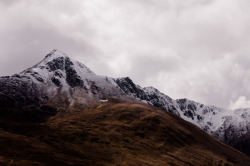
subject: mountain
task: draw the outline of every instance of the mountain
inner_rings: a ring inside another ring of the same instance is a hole
[[[148,104],[167,111],[175,114],[180,115],[178,111],[178,105],[175,100],[172,99],[168,96],[162,93],[156,89],[152,87],[141,88],[139,85],[135,85],[131,79],[127,77],[123,78],[113,79],[117,86],[125,93],[136,99]]]
[[[57,50],[54,50],[46,56],[43,60],[34,66],[25,70],[21,73],[10,76],[0,78],[0,100],[5,104],[9,103],[17,105],[36,105],[45,103],[49,103],[56,106],[72,106],[85,107],[95,103],[100,103],[101,100],[105,100],[109,97],[126,97],[122,91],[104,78],[97,75],[83,64],[71,59],[65,54]]]
[[[193,123],[217,139],[240,150],[246,154],[250,154],[249,130],[249,109],[244,109],[231,111],[211,106],[206,106],[197,102],[187,99],[179,99],[175,100],[152,87],[147,87],[143,88],[138,85],[134,84],[130,78],[113,78],[97,75],[83,64],[73,60],[61,51],[53,50],[40,62],[34,66],[25,70],[21,73],[10,76],[0,77],[0,116],[3,121],[13,122],[38,124],[43,123],[47,124],[48,120],[52,117],[60,115],[64,117],[61,112],[73,113],[88,109],[97,106],[94,110],[98,110],[97,107],[111,100],[115,99],[122,103],[132,104],[147,104],[174,114],[189,122]],[[8,134],[10,127],[3,122],[2,129]],[[11,138],[15,134],[19,134],[17,130],[14,132],[9,132]],[[22,138],[26,140],[26,132]],[[129,121],[130,117],[123,117]],[[47,135],[43,135],[40,137],[47,137]],[[75,121],[71,123],[79,123]]]
[[[162,93],[158,90],[152,87],[147,87],[143,88],[138,85],[135,85],[131,79],[127,77],[123,78],[113,79],[116,83],[124,92],[134,98],[150,105],[175,114],[187,121],[192,123],[199,127],[211,135],[218,140],[223,142],[249,155],[250,155],[250,109],[228,110],[212,106],[207,106],[203,104],[187,99],[179,99],[175,100],[166,95]]]

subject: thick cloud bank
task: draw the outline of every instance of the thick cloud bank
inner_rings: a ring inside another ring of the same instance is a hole
[[[153,86],[174,98],[186,97],[207,104],[219,106],[226,108],[237,108],[247,106],[240,101],[250,100],[250,49],[249,45],[250,41],[250,0],[244,0],[128,0],[124,1],[110,0],[77,0],[73,1],[63,0],[52,0],[48,1],[38,0],[34,1],[26,0],[0,0],[0,75],[9,75],[20,71],[36,63],[43,58],[45,54],[55,48],[59,49],[76,59],[84,63],[98,74],[116,77],[123,76],[129,76],[138,84],[145,86]]]

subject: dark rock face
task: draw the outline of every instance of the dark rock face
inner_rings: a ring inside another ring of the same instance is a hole
[[[205,118],[200,115],[197,115],[197,119],[200,121],[204,119]]]
[[[96,85],[95,82],[91,82],[91,84],[90,89],[93,94],[97,94],[99,89]]]
[[[192,111],[188,110],[189,111],[184,112],[184,115],[193,119],[194,119],[194,116]]]
[[[177,102],[179,104],[180,108],[182,111],[189,110],[196,110],[197,108],[195,104],[194,103],[190,103],[186,100],[188,99],[178,99]]]
[[[32,76],[36,78],[36,80],[40,82],[44,82],[44,80],[40,77],[36,74],[38,73],[31,73]]]
[[[55,76],[62,78],[64,77],[61,72],[56,71],[55,74]]]
[[[188,100],[186,99],[178,99],[177,102],[179,106],[180,109],[182,109],[180,110],[184,112],[184,115],[194,120],[194,116],[196,116],[196,115],[195,111],[197,110],[197,106],[193,103],[192,102],[188,102]],[[200,119],[203,119],[201,118],[203,117],[199,116]]]
[[[134,84],[132,80],[128,77],[124,77],[126,78],[120,78],[115,80],[119,88],[120,88],[127,94],[137,99],[145,101],[150,105],[167,111],[175,114],[180,115],[175,107],[172,102],[173,102],[171,98],[166,95],[163,94],[156,89],[151,87],[153,90],[153,92],[147,92],[147,90],[142,88],[139,86]]]
[[[47,58],[53,55],[57,50],[55,49],[53,50],[48,54],[44,57]]]
[[[47,95],[43,95],[42,92],[38,91],[38,87],[32,82],[26,78],[20,78],[19,76],[15,76],[11,78],[1,78],[0,81],[0,94],[1,92],[0,99],[0,105],[27,105],[32,104],[36,105],[46,100],[46,97],[42,99],[37,98],[40,96],[45,96]]]
[[[52,77],[51,80],[57,87],[60,87],[61,83],[60,80],[59,81],[56,77]]]
[[[172,113],[173,113],[179,116],[180,115],[177,110],[175,106],[174,107],[173,102],[171,98],[163,94],[161,94],[158,90],[156,91],[154,92],[156,93],[149,93],[148,96],[148,101],[152,104],[149,104],[153,106],[169,112]]]
[[[115,80],[118,86],[127,94],[129,94],[136,98],[138,98],[142,100],[148,100],[148,96],[147,95],[140,87],[136,86],[133,82],[129,77],[125,77],[125,78]]]
[[[65,60],[64,62],[64,57],[61,57],[54,59],[46,64],[49,66],[50,71],[54,71],[60,69],[60,70],[64,70],[64,66]]]
[[[35,77],[38,81],[43,82],[45,81],[40,77]]]
[[[59,78],[63,78],[64,77],[61,72],[57,71],[56,71],[54,75],[51,79],[51,80],[57,87],[61,87],[62,85],[61,80],[60,82]]]
[[[73,65],[73,64],[68,57],[67,59],[66,57],[65,62],[66,78],[66,80],[70,86],[74,88],[74,87],[78,86],[83,87],[83,80],[81,80],[81,77],[76,74],[78,73],[74,70]]]

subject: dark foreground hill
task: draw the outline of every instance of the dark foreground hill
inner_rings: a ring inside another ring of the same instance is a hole
[[[238,165],[245,166],[250,165],[250,158],[244,154],[232,148],[217,141],[209,135],[197,127],[190,123],[185,121],[177,116],[150,106],[142,104],[121,103],[111,99],[110,101],[81,110],[77,110],[61,108],[54,108],[46,106],[25,108],[21,110],[8,110],[2,109],[0,123],[0,165],[101,165],[203,165]]]

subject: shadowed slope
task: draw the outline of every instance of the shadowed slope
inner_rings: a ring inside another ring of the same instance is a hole
[[[17,122],[15,123],[1,119],[0,124],[1,129],[0,140],[1,145],[0,152],[0,162],[12,165],[30,165],[34,164],[41,165],[106,165],[110,164],[131,165],[232,165],[249,165],[250,159],[245,155],[217,141],[200,129],[192,124],[187,122],[176,116],[143,104],[129,104],[112,101],[79,111],[62,109],[56,115],[51,117],[45,123],[25,123]]]

